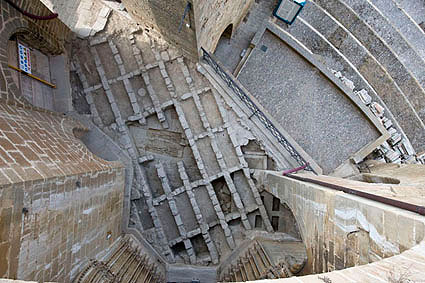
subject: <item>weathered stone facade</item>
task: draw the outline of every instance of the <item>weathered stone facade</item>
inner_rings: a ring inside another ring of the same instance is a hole
[[[12,77],[8,66],[7,47],[10,36],[17,33],[22,34],[26,42],[49,54],[57,54],[64,51],[65,40],[69,34],[69,29],[58,20],[44,21],[35,21],[23,16],[3,1],[1,3],[0,32],[1,43],[0,52],[1,67],[0,80],[0,234],[0,277],[17,278],[30,280],[68,282],[81,270],[82,264],[90,258],[94,258],[112,244],[121,234],[122,208],[124,190],[124,170],[120,162],[107,162],[92,154],[79,139],[87,130],[79,123],[62,115],[33,107],[23,98]],[[46,15],[52,13],[38,1],[17,1],[17,5],[29,12],[39,15]]]
[[[226,105],[219,93],[202,74],[202,67],[197,71],[194,63],[183,57],[177,49],[169,45],[160,46],[148,31],[140,30],[131,33],[127,30],[116,38],[94,37],[88,42],[81,42],[80,50],[74,57],[75,72],[80,80],[91,110],[91,120],[127,153],[131,159],[133,171],[131,191],[125,201],[129,210],[128,227],[138,231],[149,244],[171,264],[182,263],[197,265],[217,265],[239,245],[244,237],[241,232],[253,233],[255,217],[262,219],[262,223],[256,230],[273,231],[261,198],[251,178],[247,162],[242,151],[249,141],[255,142],[256,137],[242,119]],[[267,156],[261,147],[262,143],[257,141],[258,145],[250,147],[250,152],[264,161],[256,166],[264,169],[274,167],[267,164]],[[114,57],[114,62],[108,62],[111,53]],[[248,155],[250,163],[254,158]],[[281,166],[288,166],[285,161]]]
[[[122,206],[124,179],[123,170],[120,164],[103,161],[92,154],[73,134],[85,129],[75,122],[59,115],[44,113],[0,103],[0,169],[2,238],[0,243],[2,251],[0,276],[12,278],[68,281],[79,271],[79,267],[85,259],[95,256],[114,241],[121,233]]]

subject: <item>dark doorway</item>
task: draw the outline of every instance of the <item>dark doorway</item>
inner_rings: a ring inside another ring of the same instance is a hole
[[[277,216],[272,216],[272,219],[271,224],[274,230],[274,231],[278,231],[279,227],[279,217]]]
[[[233,24],[230,24],[230,26],[229,24],[223,32],[221,36],[221,38],[226,38],[230,40],[232,35],[233,29]]]
[[[218,50],[219,52],[228,51],[227,49],[229,48],[229,47],[233,31],[233,24],[229,24],[226,28],[222,33],[220,37],[219,41],[214,52],[215,54]]]
[[[280,200],[278,198],[274,197],[273,196],[273,200],[272,211],[279,211],[280,204]]]
[[[255,218],[255,228],[262,228],[262,219],[261,215],[256,215]]]

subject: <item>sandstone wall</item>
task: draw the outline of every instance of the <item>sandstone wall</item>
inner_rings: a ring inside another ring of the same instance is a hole
[[[181,31],[179,33],[179,26],[187,3],[193,1],[179,0],[170,1],[164,0],[123,0],[122,2],[134,19],[148,28],[148,29],[153,28],[160,32],[164,36],[166,41],[178,46],[188,57],[196,58],[197,51],[196,46],[196,39],[193,6],[185,18]]]
[[[80,271],[80,267],[87,259],[94,258],[121,235],[122,208],[124,189],[124,170],[118,162],[107,162],[93,155],[75,135],[84,130],[77,122],[53,113],[45,113],[5,104],[0,104],[0,272],[0,277],[45,281],[67,282]]]
[[[194,0],[195,10],[196,32],[197,39],[198,50],[202,47],[208,51],[213,53],[222,34],[228,25],[233,24],[233,33],[246,15],[254,0],[218,0],[214,1],[200,0]]]
[[[25,40],[35,47],[48,54],[58,54],[64,51],[64,44],[71,31],[57,19],[48,21],[35,21],[23,16],[5,2],[1,0],[0,35],[0,221],[0,277],[50,281],[67,282],[76,274],[87,259],[96,257],[97,253],[108,247],[121,233],[122,207],[124,182],[123,169],[120,164],[107,162],[93,155],[74,134],[85,130],[80,124],[61,115],[35,108],[28,104],[23,98],[12,77],[12,71],[8,67],[7,44],[11,35],[22,32]],[[39,15],[47,15],[52,13],[38,1],[15,1],[18,5],[27,11]]]
[[[264,188],[289,206],[293,212],[300,229],[303,240],[306,245],[308,256],[308,264],[304,270],[304,274],[318,273],[336,270],[366,264],[397,255],[419,244],[424,238],[424,229],[425,217],[397,208],[316,185],[302,182],[285,177],[280,176],[276,173],[263,171],[259,176],[260,183]]]

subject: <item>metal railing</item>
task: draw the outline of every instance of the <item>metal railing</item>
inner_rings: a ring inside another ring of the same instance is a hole
[[[266,116],[256,105],[239,85],[232,78],[212,57],[205,49],[201,47],[203,59],[208,63],[227,85],[244,103],[252,112],[252,115],[249,117],[255,116],[259,119],[268,130],[286,150],[290,155],[294,159],[302,166],[306,165],[305,170],[315,172],[312,168],[297,151],[288,141]]]

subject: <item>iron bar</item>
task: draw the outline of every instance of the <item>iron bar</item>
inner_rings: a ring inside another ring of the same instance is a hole
[[[244,103],[249,109],[252,113],[249,118],[256,116],[264,125],[268,130],[277,140],[285,149],[289,153],[291,157],[295,159],[300,166],[304,166],[305,170],[310,171],[316,173],[313,169],[289,142],[283,135],[257,106],[250,98],[240,86],[233,79],[212,57],[205,49],[201,47],[202,53],[202,57],[213,69],[227,85]]]
[[[285,176],[291,173],[293,173],[297,172],[301,170],[304,170],[308,165],[308,163],[304,165],[299,167],[287,170],[284,171],[282,175]]]
[[[425,215],[425,207],[412,204],[392,199],[376,195],[361,191],[349,188],[334,184],[329,183],[322,181],[317,180],[303,177],[294,175],[287,175],[287,177],[301,181],[315,184],[323,186],[332,189],[354,195],[385,204],[402,209],[417,213],[421,215]]]
[[[179,25],[178,32],[180,33],[182,29],[184,21],[184,20],[186,17],[186,16],[191,8],[191,3],[189,2],[187,2],[187,4],[185,8],[184,12]]]

